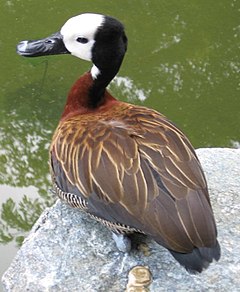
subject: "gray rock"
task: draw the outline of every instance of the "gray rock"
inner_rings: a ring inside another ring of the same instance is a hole
[[[135,250],[127,254],[122,253],[117,250],[111,234],[107,229],[91,219],[80,211],[73,209],[58,201],[55,205],[44,212],[35,225],[7,271],[2,278],[4,291],[18,292],[31,291],[37,292],[52,291],[122,291],[126,289],[129,270],[137,265],[148,266],[153,276],[153,280],[149,291],[228,291],[240,291],[240,251],[239,247],[240,239],[240,149],[198,149],[197,153],[204,169],[208,181],[211,199],[218,227],[219,239],[222,251],[222,256],[219,262],[211,264],[209,269],[198,275],[190,275],[176,262],[166,250],[151,240],[146,241],[149,247],[149,255],[140,250]]]

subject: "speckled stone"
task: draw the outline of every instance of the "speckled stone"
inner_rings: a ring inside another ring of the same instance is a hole
[[[150,240],[145,240],[148,246],[148,253],[141,250],[134,250],[127,254],[122,253],[117,250],[111,234],[107,229],[91,219],[80,211],[73,209],[58,201],[43,213],[37,222],[2,279],[5,292],[42,292],[46,291],[57,292],[91,291],[102,292],[120,292],[126,289],[129,271],[135,266],[147,266],[152,274],[152,282],[148,290],[153,292],[168,291],[209,291],[240,291],[240,251],[239,247],[240,239],[240,149],[230,149],[214,148],[212,149],[198,149],[197,153],[204,169],[208,181],[211,199],[217,223],[219,236],[218,236],[222,251],[222,257],[218,263],[214,263],[200,275],[190,275],[177,263],[165,249]]]

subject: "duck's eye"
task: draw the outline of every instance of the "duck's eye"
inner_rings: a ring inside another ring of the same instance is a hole
[[[88,39],[83,37],[79,37],[75,40],[78,42],[84,44],[88,43]]]

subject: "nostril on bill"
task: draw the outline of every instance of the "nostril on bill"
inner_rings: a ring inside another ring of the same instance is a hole
[[[54,43],[54,40],[50,39],[46,39],[45,42],[45,43],[50,44]]]

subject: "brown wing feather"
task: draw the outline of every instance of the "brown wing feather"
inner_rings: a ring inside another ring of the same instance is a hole
[[[120,109],[116,107],[106,114],[90,114],[83,116],[76,116],[60,124],[54,136],[51,148],[53,171],[60,188],[68,193],[69,189],[74,189],[75,193],[88,201],[89,212],[104,219],[123,224],[139,229],[153,237],[156,241],[170,249],[181,252],[189,252],[195,247],[215,245],[216,237],[216,228],[209,200],[206,183],[200,164],[190,143],[181,131],[160,114],[150,109],[123,104]],[[64,183],[64,175],[68,182]]]

